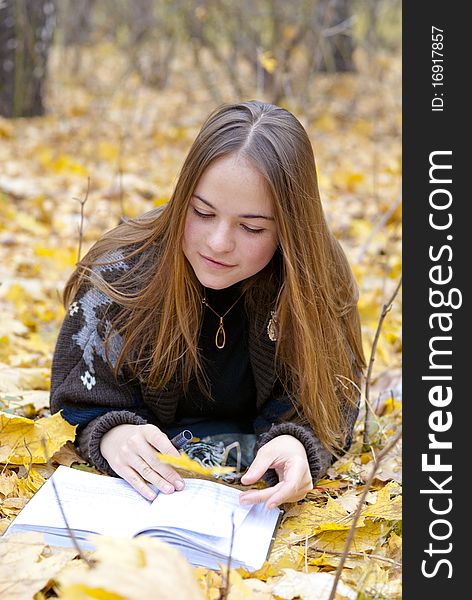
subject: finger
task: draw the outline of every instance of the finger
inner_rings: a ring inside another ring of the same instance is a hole
[[[130,467],[125,467],[119,475],[124,479],[142,496],[147,499],[151,501],[157,497],[156,493],[136,471]]]
[[[247,492],[243,492],[240,496],[240,502],[242,505],[263,503],[268,501],[284,484],[280,482],[277,485],[272,487],[261,490],[252,490]]]
[[[133,458],[130,466],[145,482],[147,481],[151,483],[161,491],[164,493],[169,494],[175,491],[175,487],[159,473],[158,473],[145,461],[139,456]]]
[[[248,485],[253,483],[261,479],[261,478],[266,472],[270,467],[273,461],[271,457],[257,454],[254,460],[250,466],[248,470],[241,479],[241,483],[244,485]]]
[[[180,491],[184,488],[184,481],[178,472],[173,468],[171,466],[161,462],[155,452],[154,448],[148,445],[139,453],[142,458],[153,471],[157,473],[166,480],[176,489]]]
[[[145,439],[155,448],[161,453],[176,456],[180,456],[179,452],[171,442],[167,435],[155,426],[147,424],[149,425],[143,425],[143,431]]]

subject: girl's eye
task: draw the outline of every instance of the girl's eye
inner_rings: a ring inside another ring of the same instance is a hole
[[[241,225],[242,229],[252,234],[258,234],[262,233],[265,229],[253,229],[243,224]],[[215,215],[211,214],[203,213],[198,210],[194,207],[192,205],[192,208],[195,214],[199,217],[205,219],[211,218]]]
[[[214,215],[210,214],[203,213],[197,210],[196,208],[192,207],[195,214],[200,217],[203,218],[210,218]]]
[[[255,234],[259,234],[263,232],[265,230],[263,229],[254,229],[250,228],[245,225],[242,225],[243,229],[248,232]]]

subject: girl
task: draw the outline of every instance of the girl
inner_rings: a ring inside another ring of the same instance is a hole
[[[360,375],[365,365],[362,351],[357,288],[345,255],[327,226],[320,201],[314,157],[309,138],[299,121],[286,109],[253,100],[220,107],[209,116],[190,149],[169,202],[106,233],[77,265],[64,290],[64,305],[69,308],[57,341],[52,364],[51,409],[78,426],[77,444],[84,457],[101,470],[124,478],[147,499],[156,497],[150,483],[166,494],[183,488],[184,482],[174,469],[158,460],[158,452],[178,455],[169,438],[187,426],[199,437],[239,440],[249,452],[249,468],[240,482],[250,485],[264,477],[269,487],[242,492],[241,503],[265,502],[269,508],[302,499],[337,457],[349,448],[358,409]]]

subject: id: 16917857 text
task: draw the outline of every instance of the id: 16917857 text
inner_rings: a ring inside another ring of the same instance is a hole
[[[443,52],[444,46],[444,30],[434,26],[432,26],[431,39],[432,61],[432,77],[433,95],[431,105],[431,110],[435,112],[440,112],[444,110],[444,64],[444,56]]]

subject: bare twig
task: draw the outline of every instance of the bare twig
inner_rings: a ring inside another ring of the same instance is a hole
[[[79,231],[79,244],[77,262],[79,262],[81,257],[83,237],[84,213],[84,207],[86,202],[87,202],[90,189],[90,177],[88,177],[88,181],[86,194],[84,199],[78,198],[72,198],[75,200],[79,201],[81,208],[80,216],[81,216],[80,220]]]
[[[29,455],[30,460],[29,461],[28,469],[26,474],[26,478],[29,476],[32,468],[33,460],[32,454],[28,446],[25,438],[22,440],[24,441],[24,445]]]
[[[364,394],[366,402],[366,409],[364,425],[363,443],[368,445],[369,441],[369,396],[372,371],[378,342],[382,326],[385,318],[392,306],[394,300],[398,293],[402,283],[402,279],[401,277],[392,295],[386,304],[383,305],[377,328],[372,346],[371,351],[368,369],[365,382],[365,392]]]
[[[374,554],[368,554],[364,552],[348,552],[345,557],[356,557],[367,558],[385,562],[401,568],[402,564],[392,559],[378,555]],[[334,551],[332,550],[312,548],[315,552],[322,554],[329,554],[337,556],[342,556],[345,552]]]
[[[125,214],[124,207],[124,199],[123,178],[123,170],[121,166],[120,165],[118,173],[119,181],[119,190],[120,210],[121,214],[120,216],[120,220],[124,219]]]
[[[230,545],[230,549],[227,561],[226,570],[226,579],[224,588],[222,592],[221,600],[227,600],[229,592],[230,584],[230,571],[232,555],[233,546],[235,529],[234,516],[233,512],[231,516],[231,521],[232,527]]]
[[[368,493],[373,480],[383,458],[393,449],[400,439],[402,435],[402,431],[399,431],[395,437],[390,442],[378,455],[375,459],[372,470],[366,483],[362,494],[360,497],[358,505],[354,515],[353,519],[340,561],[337,567],[332,589],[328,600],[334,600],[338,583],[341,575],[342,570],[355,534],[356,525],[359,519],[364,503],[366,497]]]
[[[357,257],[356,263],[361,263],[370,244],[375,236],[383,227],[396,210],[400,204],[402,200],[402,196],[400,193],[395,200],[390,206],[388,210],[384,213],[374,225],[367,239],[361,248]]]
[[[93,562],[86,557],[81,549],[77,539],[73,531],[70,527],[63,508],[56,485],[52,476],[51,482],[56,498],[56,500],[60,509],[66,528],[71,540],[81,559],[91,568],[93,567]],[[41,436],[41,442],[47,464],[50,461],[46,445],[44,436]]]

